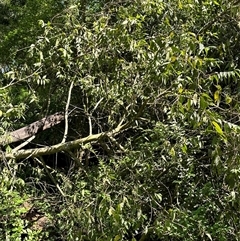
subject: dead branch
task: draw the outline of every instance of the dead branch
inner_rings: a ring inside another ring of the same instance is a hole
[[[98,141],[105,137],[112,137],[116,135],[120,132],[124,130],[128,127],[130,123],[126,123],[126,124],[119,126],[113,130],[108,132],[104,132],[97,134],[90,135],[84,138],[79,139],[72,141],[61,143],[51,146],[44,147],[40,148],[24,149],[9,153],[4,153],[0,154],[0,159],[22,159],[32,157],[40,157],[40,156],[53,154],[58,152],[67,151],[74,149],[82,145],[96,141]]]
[[[64,120],[64,114],[61,112],[59,112],[52,115],[46,117],[42,119],[32,123],[29,125],[9,133],[7,133],[3,136],[0,136],[0,145],[4,145],[20,141],[33,136],[44,130],[48,129],[58,124],[63,120]]]
[[[71,93],[74,85],[74,82],[71,82],[71,84],[69,88],[68,98],[67,101],[65,111],[65,129],[63,138],[61,143],[67,142],[66,141],[68,133],[68,124],[69,106],[71,97]]]

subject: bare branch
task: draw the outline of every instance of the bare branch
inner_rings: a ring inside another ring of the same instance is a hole
[[[103,138],[107,136],[110,137],[110,136],[114,136],[120,132],[121,131],[125,130],[129,125],[129,123],[126,123],[126,124],[119,126],[113,130],[108,132],[104,132],[99,134],[90,135],[84,138],[78,139],[76,140],[63,143],[56,144],[56,145],[39,148],[28,149],[24,150],[19,150],[15,152],[9,153],[0,154],[0,158],[1,160],[4,156],[6,159],[20,159],[32,157],[37,157],[45,155],[53,154],[62,151],[66,151],[66,152],[72,149],[74,149],[80,146],[91,142],[98,141]]]
[[[88,114],[89,128],[89,135],[92,135],[92,123],[91,116]]]
[[[24,142],[22,143],[11,151],[15,152],[19,150],[31,142],[36,136],[34,135],[28,139]]]
[[[64,198],[66,196],[62,190],[57,182],[49,171],[48,168],[45,163],[43,158],[41,157],[39,157],[39,160],[36,156],[34,159],[43,166],[45,170],[48,175],[59,191]]]
[[[68,152],[69,150],[77,148],[88,143],[99,141],[104,138],[110,138],[115,136],[121,132],[128,129],[130,126],[134,124],[135,120],[139,118],[143,111],[146,106],[147,102],[148,99],[146,99],[141,106],[136,114],[136,115],[131,121],[121,125],[117,125],[115,129],[97,134],[90,135],[86,137],[71,141],[50,146],[40,148],[36,148],[23,150],[18,150],[14,152],[8,153],[4,153],[0,154],[0,160],[5,158],[6,159],[20,159],[32,157],[37,157],[39,158],[40,156],[54,154],[62,151],[64,152]],[[120,149],[124,149],[120,146],[119,147]]]
[[[72,80],[70,87],[69,86],[68,99],[66,104],[65,113],[65,129],[63,138],[61,143],[65,143],[66,141],[66,140],[68,133],[68,113],[69,107],[71,96],[71,94],[73,87],[74,82]]]
[[[104,98],[101,98],[96,104],[91,112],[91,114],[96,110],[98,106],[102,101]]]

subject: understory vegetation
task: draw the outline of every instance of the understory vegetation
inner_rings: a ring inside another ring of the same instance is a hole
[[[68,1],[38,0],[2,0],[0,4],[0,198],[0,240],[18,241],[23,240],[78,241],[219,241],[240,240],[240,88],[240,1],[214,0],[74,0]]]

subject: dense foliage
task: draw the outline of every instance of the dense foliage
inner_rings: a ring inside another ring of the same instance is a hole
[[[2,136],[51,114],[65,112],[65,122],[41,132],[24,145],[18,143],[2,144],[1,159],[1,180],[0,193],[1,199],[0,240],[129,240],[136,241],[159,240],[164,241],[177,240],[181,241],[212,240],[217,241],[240,240],[240,198],[240,161],[239,157],[240,65],[238,48],[240,50],[239,3],[225,0],[170,0],[68,1],[47,1],[3,1],[0,5],[0,15],[3,19],[1,33],[5,37],[0,40],[0,63],[2,72],[0,78],[0,132]]]

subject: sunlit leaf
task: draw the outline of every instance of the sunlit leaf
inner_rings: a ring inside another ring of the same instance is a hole
[[[213,121],[212,122],[213,126],[214,124],[215,129],[218,134],[223,135],[223,132],[221,128],[217,122]]]
[[[219,102],[220,100],[220,92],[218,89],[216,92],[215,90],[214,97],[215,102]]]

